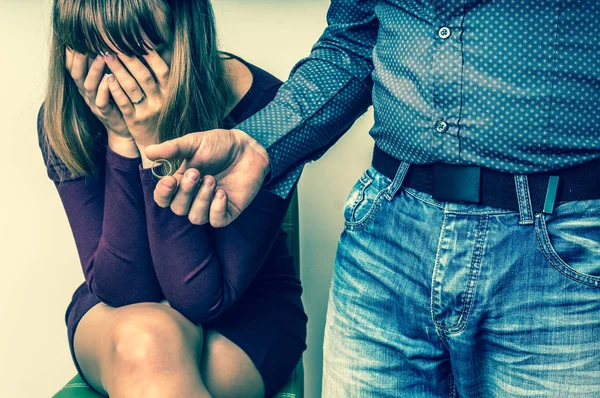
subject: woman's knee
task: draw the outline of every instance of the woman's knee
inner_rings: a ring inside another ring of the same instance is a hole
[[[113,361],[131,368],[162,369],[172,361],[180,361],[195,354],[192,358],[196,358],[200,352],[203,339],[202,329],[194,325],[170,307],[156,303],[142,303],[120,308],[120,312],[115,318],[111,333],[113,349]]]
[[[231,341],[219,333],[213,330],[206,330],[204,338],[204,347],[201,361],[200,370],[204,384],[213,397],[233,397],[237,396],[252,397],[263,397],[265,389],[262,377],[251,360],[245,352]]]

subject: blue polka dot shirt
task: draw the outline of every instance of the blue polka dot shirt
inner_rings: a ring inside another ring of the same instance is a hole
[[[370,132],[377,146],[394,157],[418,164],[440,162],[465,165],[477,165],[512,173],[527,173],[564,168],[600,157],[600,2],[596,0],[563,1],[557,0],[462,0],[385,0],[332,0],[328,15],[328,26],[308,57],[297,64],[271,104],[238,127],[252,136],[268,150],[272,171],[264,186],[280,196],[286,196],[300,175],[303,165],[322,156],[371,104],[374,108],[375,122]]]

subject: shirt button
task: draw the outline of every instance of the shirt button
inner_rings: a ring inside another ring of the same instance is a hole
[[[439,133],[445,133],[448,129],[449,128],[448,123],[442,120],[439,121],[435,123],[435,130]]]
[[[447,27],[442,27],[438,30],[438,34],[441,39],[447,39],[451,34],[451,30]]]

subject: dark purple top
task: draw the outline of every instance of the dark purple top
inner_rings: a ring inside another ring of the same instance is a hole
[[[95,157],[99,172],[95,177],[68,177],[60,185],[56,169],[60,168],[69,176],[69,172],[52,150],[43,146],[43,105],[38,117],[38,136],[49,178],[55,182],[72,230],[86,282],[91,292],[104,302],[115,307],[141,302],[168,300],[171,306],[196,324],[208,321],[228,309],[245,291],[255,278],[281,229],[281,225],[291,199],[291,194],[285,200],[263,188],[243,213],[227,227],[214,228],[207,224],[200,226],[191,224],[187,217],[175,215],[169,208],[163,209],[154,202],[153,191],[158,181],[148,169],[142,169],[141,158],[126,158],[112,151],[107,144],[106,131],[98,133]],[[231,128],[259,110],[272,100],[281,84],[279,80],[261,69],[246,63],[253,75],[252,87],[226,118],[224,127]]]

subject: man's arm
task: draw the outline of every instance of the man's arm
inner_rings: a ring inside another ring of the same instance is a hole
[[[308,57],[298,63],[272,103],[234,129],[197,132],[142,149],[148,159],[185,159],[184,164],[174,176],[163,178],[154,191],[154,200],[162,207],[170,207],[177,214],[186,214],[193,224],[201,224],[209,220],[213,227],[223,227],[235,220],[263,187],[285,199],[297,180],[304,164],[323,155],[371,104],[371,73],[373,69],[372,53],[377,37],[379,23],[375,15],[376,0],[332,0],[328,15],[328,26]],[[184,190],[177,187],[183,173],[187,168],[197,168],[203,176],[212,176],[216,179],[215,196],[202,197],[194,194],[196,187]]]
[[[378,25],[374,10],[377,1],[343,0],[333,0],[327,15],[328,26],[308,57],[300,61],[293,69],[287,82],[282,86],[273,102],[237,127],[251,136],[267,150],[270,162],[270,173],[264,187],[285,198],[299,176],[305,162],[317,159],[324,154],[371,104],[371,73],[373,69],[372,54],[377,37]]]

